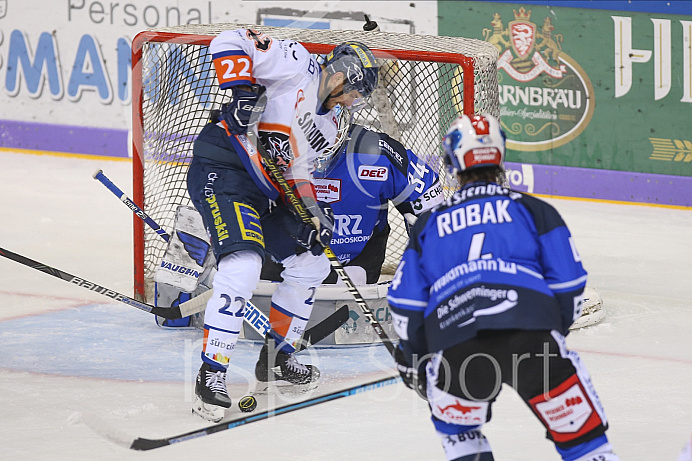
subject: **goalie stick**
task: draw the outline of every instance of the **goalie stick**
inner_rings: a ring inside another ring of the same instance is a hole
[[[136,300],[118,292],[55,268],[0,247],[0,255],[11,260],[43,272],[70,283],[100,294],[143,311],[169,319],[178,319],[191,314],[181,315],[181,306],[165,308],[153,306]],[[317,324],[306,330],[300,345],[296,350],[300,351],[324,339],[349,320],[349,308],[344,305]],[[258,308],[253,308],[258,312]]]
[[[317,324],[310,328],[305,330],[302,340],[295,350],[299,352],[324,339],[336,330],[349,319],[349,308],[344,305]],[[99,168],[92,176],[103,184],[139,217],[168,243],[170,237],[168,233],[150,217],[111,181],[105,175]],[[213,293],[211,289],[175,307],[168,308],[149,306],[155,309],[172,309],[176,319],[183,318],[204,311],[207,303]],[[264,337],[270,325],[267,316],[247,299],[244,317],[244,321],[254,329],[260,336]],[[155,314],[168,319],[165,315]]]
[[[153,439],[138,437],[134,438],[109,426],[95,415],[83,415],[81,421],[97,434],[119,445],[138,451],[146,451],[213,434],[294,411],[386,386],[399,382],[402,378],[390,376],[361,384],[342,390],[319,396],[297,403],[292,403],[249,416],[238,418],[181,434],[163,438]]]
[[[246,135],[229,135],[229,138],[239,152],[246,151],[251,158],[259,153],[273,177],[282,190],[285,196],[302,221],[308,225],[315,226],[312,216],[301,200],[295,193],[270,155],[257,140],[252,132],[248,131]],[[395,346],[380,324],[377,320],[348,274],[347,274],[338,258],[327,243],[320,242],[324,249],[324,253],[327,257],[333,269],[341,279],[349,292],[354,298],[361,311],[391,355],[394,355]]]
[[[145,213],[143,209],[138,206],[121,190],[112,182],[107,178],[101,169],[99,169],[93,173],[92,177],[99,181],[115,195],[134,213],[148,225],[167,242],[169,241],[170,237],[154,220]]]

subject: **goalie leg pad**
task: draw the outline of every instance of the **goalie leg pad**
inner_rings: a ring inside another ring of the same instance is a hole
[[[183,292],[190,293],[196,289],[200,281],[200,277],[213,263],[213,257],[209,253],[210,244],[200,215],[193,207],[179,206],[176,211],[174,229],[168,243],[166,251],[156,272],[155,277],[156,282],[162,283],[179,288]]]
[[[212,365],[226,367],[229,361],[240,333],[246,306],[246,300],[252,297],[252,291],[258,282],[262,263],[262,258],[253,251],[240,251],[226,256],[219,261],[218,270],[213,281],[213,294],[206,306],[202,358],[206,362]]]
[[[155,282],[155,306],[164,307],[174,307],[191,299],[191,294],[181,291],[180,288],[163,283]],[[193,322],[193,316],[189,316],[178,319],[167,319],[163,317],[157,316],[155,318],[157,325],[164,328],[183,329],[189,328],[194,329]]]
[[[281,275],[283,279],[272,296],[269,319],[272,329],[271,334],[284,352],[293,353],[296,345],[302,336],[312,311],[316,289],[329,274],[330,268],[328,259],[322,254],[318,256],[306,252],[299,255],[290,256],[282,261],[285,268]]]

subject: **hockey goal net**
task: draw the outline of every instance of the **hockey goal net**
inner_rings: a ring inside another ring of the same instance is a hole
[[[276,39],[290,39],[300,42],[314,55],[326,55],[334,46],[348,40],[364,42],[381,61],[380,86],[369,99],[368,106],[355,114],[354,122],[388,134],[399,140],[439,173],[443,181],[447,181],[440,155],[440,138],[457,115],[487,112],[499,117],[497,69],[497,50],[489,43],[473,39],[377,32],[280,28],[245,24],[215,24],[178,26],[141,32],[133,41],[133,198],[155,222],[165,229],[172,229],[176,209],[180,205],[192,206],[186,191],[186,172],[192,153],[192,144],[197,134],[207,122],[210,110],[225,102],[225,92],[219,89],[208,49],[209,43],[220,31],[241,28],[257,29]],[[166,242],[135,216],[134,228],[135,296],[153,303],[153,275],[166,249]],[[388,242],[384,273],[393,273],[407,242],[407,236],[401,216],[394,210],[390,215],[391,234]],[[445,194],[451,193],[452,188],[445,184]]]

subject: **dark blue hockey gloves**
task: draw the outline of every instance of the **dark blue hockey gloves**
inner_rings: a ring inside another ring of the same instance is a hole
[[[265,109],[267,104],[266,89],[263,85],[252,84],[249,91],[238,87],[231,87],[231,97],[230,101],[222,106],[220,114],[220,118],[224,121],[229,132],[234,135],[240,135],[246,133],[249,127],[259,121],[259,118]]]
[[[315,202],[312,206],[308,205],[307,207],[311,212],[314,217],[318,218],[320,224],[318,230],[313,226],[300,222],[294,235],[299,244],[309,250],[314,256],[323,253],[324,245],[330,243],[332,238],[334,223],[334,216],[332,208],[329,204],[322,202]]]
[[[413,367],[406,357],[401,347],[397,347],[395,350],[394,357],[397,365],[397,369],[401,377],[404,384],[409,388],[415,391],[422,399],[427,400],[427,380],[425,367],[427,363],[427,360],[418,361]]]

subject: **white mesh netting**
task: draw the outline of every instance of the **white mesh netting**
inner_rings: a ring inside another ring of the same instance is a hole
[[[496,49],[489,43],[473,39],[378,32],[297,29],[234,24],[191,25],[157,29],[139,34],[132,45],[135,53],[141,48],[133,63],[134,72],[133,101],[135,112],[133,119],[134,151],[141,159],[141,170],[135,160],[134,191],[141,187],[144,210],[165,229],[172,229],[176,207],[191,204],[186,191],[185,176],[195,136],[207,122],[210,110],[220,106],[226,96],[218,87],[214,70],[206,45],[220,31],[239,28],[257,29],[276,39],[291,39],[301,42],[313,53],[325,53],[325,45],[335,45],[352,39],[368,45],[382,61],[380,85],[370,98],[368,106],[355,114],[354,122],[393,136],[423,159],[446,180],[440,155],[440,141],[450,122],[464,111],[487,112],[499,117]],[[152,300],[151,287],[155,270],[165,250],[165,242],[148,227],[142,235],[135,235],[135,243],[143,246],[143,259],[135,261],[137,274],[144,274],[144,299]],[[408,240],[401,216],[394,210],[390,215],[391,228],[384,271],[392,274]],[[473,75],[471,88],[468,80],[470,71]]]

